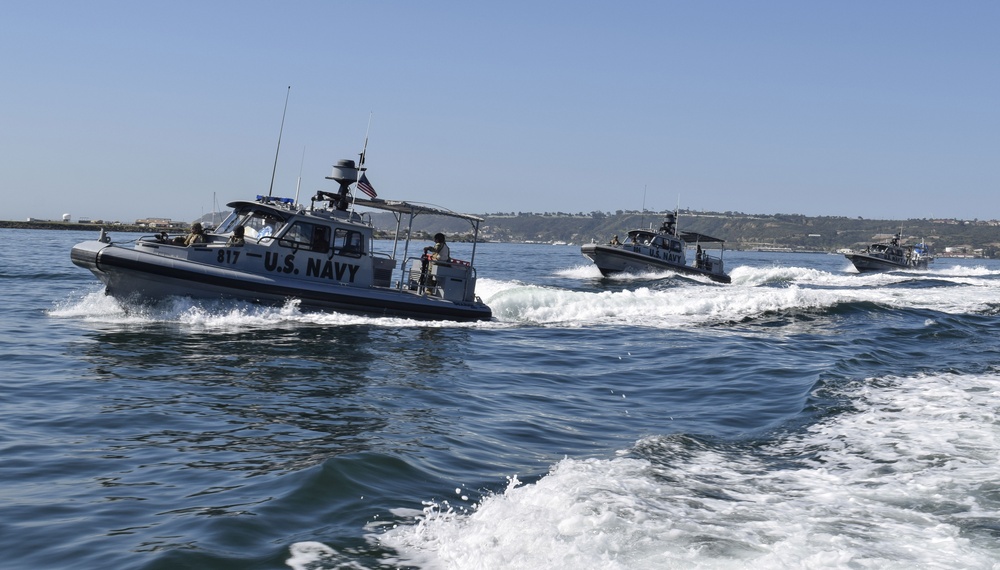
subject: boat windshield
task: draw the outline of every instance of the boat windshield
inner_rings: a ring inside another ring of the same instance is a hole
[[[244,226],[246,238],[251,239],[258,239],[275,235],[285,224],[285,220],[272,212],[259,210],[251,208],[237,208],[221,223],[215,233],[220,234],[230,233],[239,225]]]
[[[654,234],[650,232],[630,232],[630,233],[626,241],[626,243],[640,244],[644,245],[648,245],[654,237]]]
[[[221,222],[214,232],[218,234],[223,234],[232,232],[237,225],[240,218],[239,210],[234,210]]]

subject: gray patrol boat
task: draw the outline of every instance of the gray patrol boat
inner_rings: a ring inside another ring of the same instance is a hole
[[[233,299],[265,304],[282,304],[296,298],[303,309],[433,320],[475,321],[492,319],[492,311],[475,293],[477,276],[474,261],[481,217],[403,201],[355,197],[351,186],[366,182],[365,168],[351,160],[340,160],[327,178],[340,184],[336,192],[318,191],[308,207],[296,204],[294,199],[257,196],[255,200],[230,202],[231,213],[215,230],[203,234],[203,241],[185,246],[182,238],[161,233],[115,243],[102,228],[99,238],[77,244],[71,250],[72,263],[91,271],[105,285],[106,293],[124,301],[151,302],[178,295],[201,299]],[[474,240],[469,260],[448,259],[432,260],[409,250],[413,218],[424,214],[458,218],[470,222]],[[389,211],[395,216],[396,228],[391,247],[376,243],[370,210]]]

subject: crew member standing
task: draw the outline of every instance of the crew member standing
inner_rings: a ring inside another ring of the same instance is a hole
[[[439,262],[450,262],[450,250],[447,244],[443,233],[437,233],[434,237],[435,244],[424,248],[424,254],[421,260],[421,284],[435,286],[434,279],[428,275],[428,262],[432,260]]]
[[[434,237],[435,244],[424,248],[424,253],[426,257],[432,260],[446,262],[450,261],[450,250],[445,240],[445,235],[442,233],[437,233]]]

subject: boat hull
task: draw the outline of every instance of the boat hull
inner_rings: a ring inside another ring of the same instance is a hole
[[[687,275],[702,276],[720,283],[731,283],[731,276],[721,273],[716,273],[687,265],[677,264],[666,260],[653,257],[641,251],[634,251],[622,246],[616,246],[597,244],[586,244],[581,247],[581,251],[584,256],[592,260],[604,276],[608,276],[620,273],[636,273],[668,270]]]
[[[860,272],[881,272],[899,270],[926,270],[928,266],[928,260],[925,258],[915,260],[908,263],[900,263],[875,256],[864,254],[845,254],[845,256],[854,266]]]
[[[302,308],[308,310],[335,311],[374,316],[387,316],[433,320],[475,321],[492,319],[492,311],[484,303],[453,301],[400,289],[368,286],[364,287],[306,281],[278,275],[264,275],[172,257],[164,256],[94,240],[79,243],[71,250],[71,260],[75,265],[89,270],[105,285],[107,294],[127,302],[153,302],[173,297],[183,296],[200,299],[232,299],[270,305],[280,305],[291,299],[298,299]]]

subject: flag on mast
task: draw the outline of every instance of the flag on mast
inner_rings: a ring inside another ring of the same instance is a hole
[[[364,172],[362,172],[360,177],[357,183],[357,188],[359,189],[371,198],[376,198],[377,194]]]

